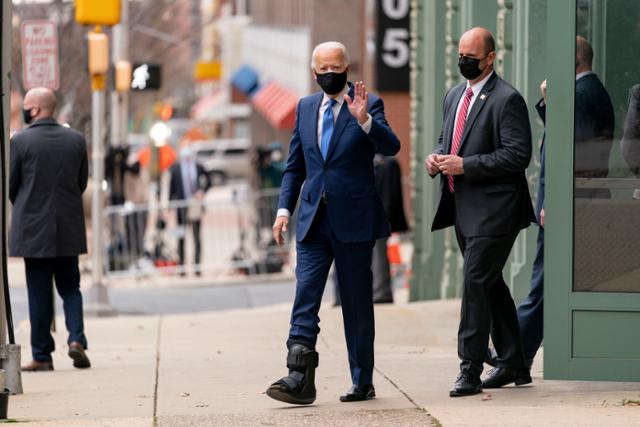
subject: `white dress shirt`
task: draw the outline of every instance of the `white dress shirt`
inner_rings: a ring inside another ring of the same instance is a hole
[[[195,159],[189,157],[180,160],[180,168],[184,195],[185,201],[191,198],[195,192],[197,179],[197,168],[196,164]]]
[[[317,141],[318,147],[321,147],[321,143],[323,126],[323,117],[325,112],[329,106],[330,97],[325,93],[323,96],[318,113],[317,124]],[[349,92],[349,86],[345,85],[344,89],[336,96],[335,100],[337,101],[333,107],[333,114],[334,126],[338,117],[338,116],[345,101],[343,96]],[[364,124],[360,125],[363,131],[368,134],[370,132],[372,124],[372,116],[367,112],[368,117]],[[287,208],[282,208],[277,210],[277,217],[282,216],[289,217],[292,215]],[[345,114],[350,114],[350,112],[346,110]]]
[[[456,111],[454,125],[454,130],[458,119],[458,115],[465,97],[465,94],[469,87],[471,87],[473,94],[469,106],[467,110],[467,117],[471,110],[473,105],[479,94],[482,90],[486,83],[489,79],[494,73],[493,71],[482,80],[472,85],[467,80],[467,84],[462,96],[458,104]]]

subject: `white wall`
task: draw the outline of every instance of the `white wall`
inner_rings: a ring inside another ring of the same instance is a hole
[[[248,26],[245,31],[244,62],[258,70],[261,82],[273,79],[300,96],[308,95],[311,91],[310,72],[311,38],[309,28],[287,30],[256,26]]]

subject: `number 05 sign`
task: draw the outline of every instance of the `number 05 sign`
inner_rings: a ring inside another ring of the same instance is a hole
[[[376,46],[377,56],[376,63],[377,91],[408,91],[410,84],[410,68],[409,64],[410,56],[410,6],[411,0],[377,0],[377,27]]]

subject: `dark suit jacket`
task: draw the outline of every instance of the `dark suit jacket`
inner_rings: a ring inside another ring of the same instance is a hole
[[[628,102],[628,108],[625,123],[623,137],[621,141],[621,149],[623,157],[631,170],[636,175],[640,175],[640,83],[630,88]]]
[[[402,178],[399,162],[393,157],[379,156],[383,158],[380,164],[375,163],[375,177],[377,190],[382,202],[389,221],[390,227],[392,232],[403,232],[408,230],[408,227],[404,210],[402,187]]]
[[[608,172],[610,152],[612,147],[614,127],[614,111],[609,95],[595,73],[580,77],[576,82],[575,97],[575,160],[574,169],[576,178],[607,178]]]
[[[300,99],[297,108],[296,121],[291,140],[288,161],[284,171],[278,207],[294,211],[300,192],[301,196],[297,227],[297,240],[302,241],[310,228],[323,193],[326,193],[328,217],[337,239],[342,242],[359,242],[372,241],[389,235],[389,224],[375,186],[373,159],[376,152],[386,155],[394,155],[399,151],[400,143],[385,119],[383,100],[370,93],[368,110],[373,119],[369,134],[363,131],[355,118],[351,115],[345,102],[342,106],[335,124],[326,161],[322,157],[318,144],[317,131],[318,114],[323,95],[322,91]],[[350,83],[350,93],[353,97],[353,87]]]
[[[545,182],[545,139],[544,136],[540,150],[540,176],[538,186],[538,193],[535,214],[539,225],[540,222],[540,213],[544,206]],[[546,124],[546,104],[543,103],[543,98],[535,106],[539,116],[544,124]]]
[[[443,229],[456,223],[465,237],[503,235],[527,227],[535,219],[525,174],[525,170],[530,161],[532,148],[531,131],[526,104],[519,92],[494,73],[489,79],[475,101],[468,115],[458,154],[464,159],[464,174],[455,177],[455,192],[452,199],[448,189],[446,176],[442,176],[441,183],[442,196],[432,226],[432,230]],[[465,82],[450,90],[445,97],[443,127],[438,143],[434,152],[440,154],[450,153],[456,109],[466,87]]]
[[[185,198],[180,162],[178,161],[170,168],[170,179],[169,196],[170,200],[184,200]],[[200,164],[196,162],[197,174],[197,178],[196,189],[206,192],[211,186],[210,178],[205,169]],[[179,208],[177,211],[178,224],[184,224],[186,219],[187,209],[185,208]]]
[[[30,258],[48,258],[75,256],[87,252],[86,235],[82,199],[81,195],[87,187],[88,171],[88,163],[85,139],[81,134],[71,129],[61,126],[53,119],[40,119],[24,130],[14,135],[11,143],[9,197],[13,205],[11,227],[9,241],[9,251],[11,256]]]

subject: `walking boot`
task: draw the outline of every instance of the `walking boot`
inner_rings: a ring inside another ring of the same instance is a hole
[[[315,369],[318,365],[319,356],[317,352],[301,344],[292,344],[287,357],[287,366],[289,369],[289,375],[275,382],[267,389],[266,394],[270,397],[276,400],[292,404],[310,404],[314,402],[316,397],[315,378]]]

